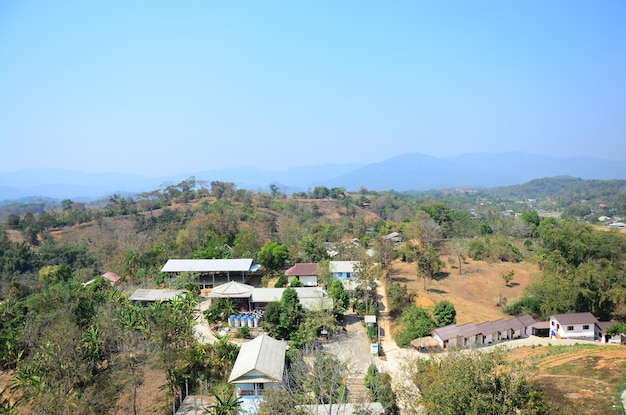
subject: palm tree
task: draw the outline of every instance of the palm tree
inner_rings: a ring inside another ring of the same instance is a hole
[[[236,415],[240,410],[242,401],[237,398],[230,387],[227,385],[220,385],[216,388],[214,396],[216,401],[214,404],[204,408],[207,413],[211,415]]]

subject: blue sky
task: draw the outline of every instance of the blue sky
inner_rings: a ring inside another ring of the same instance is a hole
[[[370,163],[412,151],[443,158],[464,153],[517,151],[560,156],[587,156],[626,161],[626,1],[591,1],[514,2],[488,1],[457,2],[375,1],[251,2],[173,1],[46,1],[8,0],[0,2],[0,145],[3,155],[0,171],[50,167],[99,172],[126,172],[157,176],[223,168],[250,166],[279,170],[295,166],[328,163]]]

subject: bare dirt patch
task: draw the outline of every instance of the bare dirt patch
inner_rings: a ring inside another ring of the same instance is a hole
[[[20,231],[11,229],[8,229],[5,231],[8,238],[11,242],[19,243],[24,242],[24,238]]]
[[[481,261],[475,261],[468,259],[462,263],[462,272],[459,276],[458,263],[451,266],[446,255],[441,257],[446,265],[438,279],[428,282],[426,290],[422,279],[417,277],[416,264],[397,261],[393,263],[392,280],[397,283],[407,285],[408,289],[417,294],[416,304],[420,306],[430,308],[440,301],[447,300],[453,303],[457,312],[457,324],[471,322],[478,323],[489,320],[495,320],[503,317],[502,309],[496,306],[499,296],[505,297],[510,300],[522,296],[524,287],[529,284],[533,277],[540,273],[539,268],[534,264],[526,262],[518,263],[497,263],[491,264]],[[501,276],[511,270],[515,272],[513,279],[507,287]]]
[[[529,363],[532,376],[543,386],[549,400],[556,404],[562,404],[564,396],[576,408],[578,413],[593,414],[620,414],[619,396],[624,380],[624,371],[626,367],[626,348],[619,346],[591,345],[568,346],[528,347],[510,350],[509,358],[513,360],[523,360]]]

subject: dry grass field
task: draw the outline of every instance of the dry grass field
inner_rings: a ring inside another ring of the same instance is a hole
[[[392,281],[400,284],[407,285],[410,291],[417,293],[416,302],[421,307],[432,308],[438,301],[447,300],[453,303],[457,312],[457,323],[461,324],[469,322],[480,323],[487,320],[496,320],[503,316],[501,308],[495,306],[500,295],[509,299],[520,297],[533,276],[539,274],[538,266],[527,262],[517,263],[497,263],[491,264],[481,261],[473,261],[468,258],[462,263],[460,276],[458,263],[451,266],[447,261],[448,257],[442,257],[446,266],[437,280],[430,281],[425,290],[423,280],[417,276],[415,263],[404,263],[397,261],[393,263]],[[511,270],[515,272],[513,279],[507,287],[501,276]]]

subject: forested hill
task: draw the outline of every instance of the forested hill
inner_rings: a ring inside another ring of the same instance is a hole
[[[504,200],[523,201],[533,200],[536,206],[553,211],[563,212],[576,217],[585,217],[594,213],[598,216],[604,215],[609,216],[626,214],[626,180],[586,180],[567,176],[537,179],[523,184],[505,187],[498,187],[486,190],[484,192],[492,197],[496,197]]]

